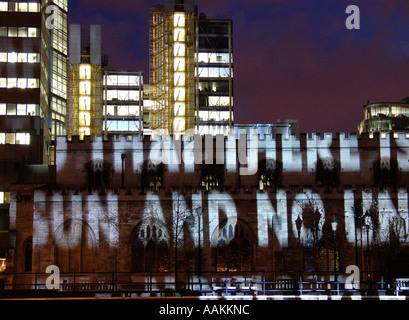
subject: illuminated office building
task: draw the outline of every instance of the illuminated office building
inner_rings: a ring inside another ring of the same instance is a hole
[[[409,132],[409,97],[404,99],[399,102],[384,102],[368,104],[364,106],[364,118],[358,126],[358,130],[360,133],[389,132]]]
[[[104,133],[136,133],[143,134],[144,124],[143,113],[144,93],[143,72],[119,71],[105,70],[103,80],[104,90],[104,109],[103,113],[104,117],[103,126]]]
[[[42,183],[44,175],[52,177],[53,167],[47,165],[54,162],[54,152],[52,138],[55,133],[60,134],[64,133],[66,94],[67,32],[67,0],[42,1],[38,0],[16,1],[8,1],[2,0],[0,6],[0,167],[0,271],[2,271],[6,248],[14,248],[16,231],[12,224],[5,229],[4,223],[9,221],[10,199],[11,187],[17,183]],[[47,21],[53,12],[55,18]]]
[[[233,94],[232,25],[231,20],[208,20],[202,15],[198,18],[193,0],[165,0],[164,4],[150,8],[150,84],[152,88],[152,121],[151,125],[154,135],[163,135],[172,134],[177,136],[187,131],[199,133],[225,134],[231,130],[233,125]]]
[[[203,14],[196,21],[196,57],[197,61],[196,70],[196,97],[197,113],[196,121],[199,134],[226,134],[230,132],[234,123],[233,92],[233,45],[232,45],[233,33],[232,20],[215,20],[207,19]]]
[[[68,54],[68,19],[67,15],[68,7],[68,0],[52,0],[51,4],[59,8],[53,13],[57,16],[54,22],[54,27],[50,29],[50,43],[49,47],[50,73],[49,79],[50,83],[50,113],[49,117],[51,120],[50,127],[53,141],[57,135],[66,135],[67,98],[68,93],[67,90],[68,68],[67,60]]]
[[[78,135],[82,137],[90,135],[94,136],[102,134],[103,122],[103,70],[101,27],[100,25],[92,25],[87,29],[75,24],[70,25],[69,44],[69,80],[68,87],[70,99],[68,104],[67,135]]]

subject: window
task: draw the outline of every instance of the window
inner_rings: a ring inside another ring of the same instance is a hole
[[[10,192],[6,192],[2,191],[0,193],[0,204],[9,204],[10,202]]]
[[[27,63],[28,59],[27,61],[28,58],[27,53],[18,53],[18,62],[23,63]]]
[[[0,78],[0,88],[6,88],[7,86],[7,78]]]
[[[28,10],[28,4],[23,2],[19,3],[18,4],[18,11],[23,12],[27,12]]]
[[[8,37],[17,37],[18,35],[18,31],[17,27],[9,27],[8,30]]]
[[[0,115],[6,115],[6,105],[7,104],[4,103],[0,104]],[[1,141],[0,143],[1,145]]]
[[[170,259],[169,248],[169,237],[166,226],[161,222],[155,219],[146,219],[137,226],[134,232],[132,250],[132,272],[168,272]]]
[[[17,78],[8,78],[7,83],[7,88],[16,88],[17,86]]]
[[[8,11],[8,2],[2,1],[0,3],[0,11]]]
[[[28,3],[28,11],[31,12],[40,12],[40,3]]]
[[[8,53],[8,62],[12,63],[16,63],[18,60],[18,54],[14,52],[10,52],[12,53]]]
[[[224,226],[218,228],[218,231],[213,240],[216,251],[216,267],[218,272],[241,271],[251,271],[253,262],[253,246],[252,248],[253,238],[250,229],[236,218],[230,218],[225,222]]]
[[[0,37],[6,37],[7,35],[7,27],[0,27]]]
[[[28,28],[28,37],[38,37],[39,35],[39,29],[37,28]]]
[[[21,78],[17,80],[17,87],[21,89],[23,89],[27,88],[27,79],[23,78],[22,80]]]
[[[29,145],[30,143],[30,134],[28,133],[0,133],[0,144],[12,144]]]

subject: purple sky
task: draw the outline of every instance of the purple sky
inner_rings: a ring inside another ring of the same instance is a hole
[[[299,119],[300,132],[354,132],[363,116],[362,106],[368,102],[398,101],[409,95],[409,0],[356,0],[352,1],[336,0],[195,0],[200,12],[206,13],[208,17],[233,19],[234,29],[235,123],[276,123],[278,119]],[[148,80],[148,33],[149,7],[162,2],[162,0],[69,0],[69,23],[101,24],[103,28],[103,50],[109,57],[109,68],[143,70]],[[348,15],[344,11],[350,3],[360,7],[361,30],[349,30],[344,26]]]

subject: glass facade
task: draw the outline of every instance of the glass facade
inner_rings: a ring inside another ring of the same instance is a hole
[[[226,134],[230,132],[234,123],[233,111],[233,60],[232,37],[232,24],[231,20],[215,20],[199,19],[197,22],[197,44],[198,46],[196,55],[197,65],[195,77],[197,82],[197,101],[198,109],[197,111],[199,134]]]
[[[143,130],[143,76],[142,72],[126,72],[106,71],[103,78],[104,88],[104,106],[103,117],[104,115],[103,127],[106,132],[127,132],[131,133],[138,132]]]

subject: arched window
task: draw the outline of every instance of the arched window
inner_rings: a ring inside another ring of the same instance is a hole
[[[148,188],[155,192],[157,192],[159,188],[163,186],[163,177],[164,167],[163,163],[156,163],[152,161],[147,161],[149,162],[144,162],[142,172],[142,187],[144,188]]]
[[[90,226],[81,220],[77,219],[72,219],[66,221],[57,228],[54,239],[55,255],[55,264],[64,272],[92,272],[94,268],[93,264],[94,260],[95,236]]]
[[[242,222],[241,222],[236,218],[229,218],[221,229],[217,230],[213,237],[213,244],[216,262],[216,267],[218,272],[233,271],[251,271],[253,268],[253,237],[249,228]]]
[[[143,221],[135,228],[132,243],[132,268],[133,272],[165,272],[169,271],[169,236],[164,224],[155,219],[148,219]]]
[[[90,191],[95,188],[95,189],[107,187],[109,186],[109,177],[110,165],[106,162],[102,160],[95,160],[86,164],[87,180],[89,192]]]
[[[326,192],[330,192],[332,188],[339,186],[338,185],[338,166],[333,159],[327,158],[323,159],[319,159],[317,163],[316,177],[316,181],[317,185],[323,187]]]
[[[259,190],[261,191],[265,189],[265,188],[269,188],[272,187],[277,188],[280,182],[280,178],[281,166],[277,161],[273,159],[268,158],[266,159],[262,159],[259,163],[259,167],[258,171],[259,175]]]

